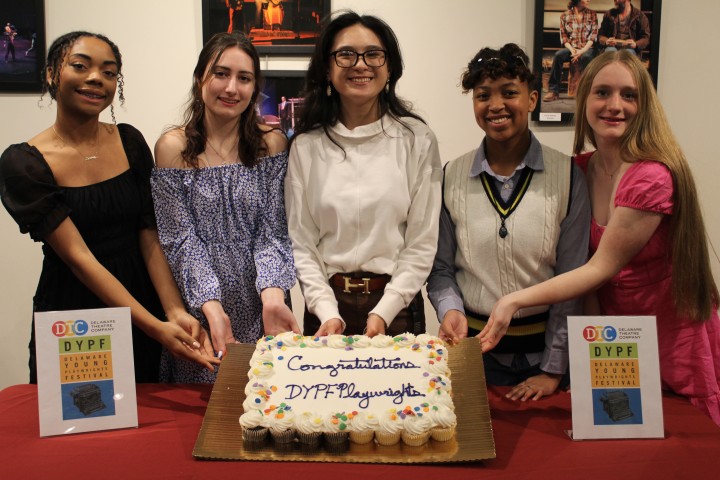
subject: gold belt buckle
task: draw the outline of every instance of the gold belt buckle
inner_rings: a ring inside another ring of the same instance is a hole
[[[363,294],[370,294],[369,286],[370,278],[362,278],[363,283],[359,284],[351,283],[352,278],[347,276],[343,276],[344,282],[344,288],[343,292],[348,293],[352,293],[350,288],[357,287],[364,287]]]

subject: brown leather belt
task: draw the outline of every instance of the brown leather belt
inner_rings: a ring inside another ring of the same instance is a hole
[[[346,293],[358,293],[369,294],[372,292],[383,289],[391,279],[391,275],[376,275],[378,274],[363,275],[361,271],[360,273],[346,274],[337,273],[330,277],[330,285],[334,288]]]

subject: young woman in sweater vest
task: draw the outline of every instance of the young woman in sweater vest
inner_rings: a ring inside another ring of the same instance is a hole
[[[529,58],[516,44],[507,44],[500,49],[484,48],[472,59],[462,77],[464,92],[471,92],[475,119],[486,135],[478,148],[446,164],[438,250],[428,285],[428,293],[441,321],[440,336],[454,342],[464,337],[477,335],[484,327],[493,305],[503,295],[536,284],[582,265],[586,260],[590,211],[588,195],[583,176],[567,156],[540,144],[528,127],[528,115],[536,105],[538,93],[534,86],[535,76],[528,67]],[[524,309],[515,320],[512,331],[494,352],[483,357],[488,384],[522,386],[509,397],[524,400],[552,394],[566,377],[568,363],[567,340],[567,315],[580,313],[582,307],[575,300],[548,306]]]
[[[717,313],[718,291],[710,269],[705,229],[690,168],[671,131],[646,68],[631,52],[606,52],[590,63],[578,91],[574,150],[578,154],[576,162],[586,168],[593,212],[590,240],[591,259],[583,267],[531,288],[513,293],[501,299],[494,308],[489,323],[481,335],[484,351],[494,348],[509,326],[515,311],[531,306],[559,302],[595,291],[585,313],[608,315],[656,315],[657,321],[661,379],[664,388],[685,396],[720,425],[720,320]],[[583,154],[587,140],[596,150]]]

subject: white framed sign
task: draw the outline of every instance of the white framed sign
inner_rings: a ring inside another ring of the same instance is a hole
[[[656,322],[655,316],[568,316],[568,330],[571,382],[573,439],[648,438],[662,438],[664,433]]]
[[[130,311],[129,307],[85,310],[45,312],[35,312],[35,332],[37,356],[38,386],[38,402],[41,437],[120,428],[134,427],[138,426]]]

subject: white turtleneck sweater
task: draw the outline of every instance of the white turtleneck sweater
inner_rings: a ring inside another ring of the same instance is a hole
[[[364,271],[392,276],[379,303],[372,311],[390,324],[398,313],[409,304],[425,282],[431,269],[437,245],[439,212],[441,205],[442,166],[435,136],[425,124],[412,118],[401,118],[412,131],[386,115],[376,122],[349,130],[339,122],[328,130],[342,149],[333,143],[321,127],[295,138],[290,151],[288,170],[285,182],[285,199],[290,237],[292,241],[297,273],[308,310],[319,318],[322,323],[333,318],[340,318],[337,302],[327,279],[335,273]]]

